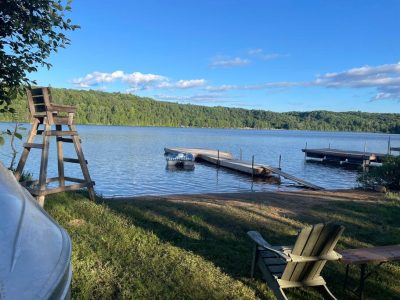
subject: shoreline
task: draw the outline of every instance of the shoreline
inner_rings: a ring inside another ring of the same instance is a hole
[[[111,124],[89,123],[77,123],[74,125],[81,126],[98,126],[121,127],[125,127],[148,128],[155,128],[178,129],[208,129],[225,130],[262,131],[277,131],[288,132],[292,131],[299,132],[313,132],[336,133],[351,133],[372,134],[395,135],[400,135],[400,133],[394,133],[378,131],[373,132],[367,131],[352,131],[330,130],[323,130],[301,129],[296,129],[274,128],[263,128],[241,127],[207,127],[185,126],[171,126],[149,125],[145,125],[115,124]],[[23,124],[30,124],[30,122],[22,121],[8,121],[0,120],[0,123],[5,123],[14,124],[17,122]]]
[[[267,191],[245,192],[232,192],[210,193],[186,194],[153,195],[124,196],[112,197],[102,197],[102,201],[117,201],[115,202],[123,201],[132,202],[136,201],[151,200],[182,201],[201,201],[201,199],[213,199],[221,201],[242,198],[242,200],[246,200],[258,202],[283,200],[282,201],[298,199],[305,200],[308,196],[309,200],[336,200],[374,202],[385,201],[385,194],[373,191],[360,190],[356,189],[338,189],[336,190],[323,190],[319,191],[309,190],[287,191]]]

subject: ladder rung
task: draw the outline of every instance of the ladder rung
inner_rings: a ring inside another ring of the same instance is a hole
[[[60,142],[60,141],[62,142],[69,143],[73,143],[73,142],[72,138],[67,138],[57,137],[57,141]]]
[[[57,141],[59,141],[67,143],[73,143],[73,142],[72,138],[67,138],[57,137]],[[79,142],[82,143],[81,139],[79,139]]]
[[[65,158],[67,157],[63,158],[64,163],[65,162],[74,163],[80,163],[79,159],[69,158]],[[85,160],[85,163],[88,164],[87,160]]]
[[[71,177],[64,177],[65,181],[68,181],[78,183],[82,183],[87,181],[84,179],[75,178]]]
[[[44,147],[44,145],[43,144],[33,143],[24,143],[23,146],[25,148],[32,148],[43,149]]]
[[[95,182],[82,182],[84,183],[79,183],[71,185],[63,186],[55,188],[45,189],[43,190],[28,188],[27,189],[30,193],[36,196],[42,196],[50,194],[56,193],[81,189],[87,187],[93,187],[94,183]]]
[[[77,131],[64,131],[52,130],[50,131],[46,131],[46,135],[51,136],[63,136],[68,135],[72,136],[74,135],[78,135]]]

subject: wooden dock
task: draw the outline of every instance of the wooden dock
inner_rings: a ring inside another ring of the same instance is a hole
[[[235,159],[231,153],[215,150],[196,148],[164,148],[165,154],[191,153],[197,160],[204,161],[222,167],[256,177],[269,177],[275,175],[283,177],[305,187],[316,190],[322,190],[323,188],[313,184],[282,171],[278,168],[275,168],[267,165],[257,164],[247,161]]]
[[[390,147],[390,151],[393,151],[400,152],[400,147]]]
[[[214,156],[218,156],[218,152],[220,158],[233,158],[233,157],[232,153],[215,150],[214,150],[199,148],[185,148],[175,147],[173,148],[164,148],[165,153],[168,154],[190,153],[194,156],[195,159],[199,158],[199,156],[204,155]]]
[[[386,154],[372,152],[354,151],[325,148],[319,149],[301,149],[305,154],[306,158],[317,159],[328,162],[336,162],[342,164],[355,164],[365,166],[369,165],[371,163],[382,163],[383,158],[388,155]]]

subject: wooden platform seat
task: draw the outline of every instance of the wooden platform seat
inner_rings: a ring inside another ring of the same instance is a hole
[[[306,227],[299,232],[297,239],[293,247],[273,246],[263,239],[260,233],[251,230],[247,233],[254,243],[254,254],[251,271],[251,277],[254,277],[254,270],[256,265],[259,267],[267,284],[271,289],[278,300],[288,300],[283,289],[301,287],[315,287],[324,297],[324,299],[336,299],[328,288],[324,279],[320,274],[326,262],[337,260],[341,257],[338,253],[333,250],[345,227],[335,224],[329,223],[327,224],[317,224],[313,226]]]
[[[91,179],[87,165],[81,146],[81,141],[74,123],[75,107],[53,103],[50,89],[45,87],[43,88],[37,88],[27,89],[27,95],[31,119],[32,127],[26,141],[23,145],[24,149],[21,155],[15,174],[18,181],[23,173],[24,167],[31,149],[38,149],[42,150],[39,176],[38,180],[27,181],[22,183],[36,198],[40,205],[44,205],[45,196],[49,194],[84,188],[88,189],[90,199],[95,200],[95,193],[93,187],[94,183]],[[57,146],[58,170],[58,177],[51,178],[47,178],[47,171],[50,140],[51,137],[55,137]],[[67,177],[64,174],[64,162],[79,164],[83,175],[82,179]],[[63,143],[73,143],[78,158],[65,158],[63,152]],[[47,184],[52,182],[58,182],[59,186],[55,188],[49,188]],[[34,143],[36,135],[42,135],[42,143]],[[63,130],[63,126],[67,126],[68,130]],[[72,182],[72,185],[66,185],[66,182]],[[44,128],[39,130],[39,125]]]

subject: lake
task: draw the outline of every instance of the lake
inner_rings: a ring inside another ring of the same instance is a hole
[[[216,149],[232,152],[234,156],[239,157],[242,148],[242,158],[249,161],[254,154],[256,163],[261,163],[278,166],[280,154],[282,158],[281,166],[282,170],[320,186],[330,189],[354,188],[357,184],[356,180],[359,170],[305,161],[302,150],[307,142],[308,148],[327,147],[363,151],[365,144],[367,151],[387,152],[389,134],[301,131],[263,130],[212,129],[200,128],[175,128],[79,125],[78,130],[82,140],[82,145],[92,178],[96,182],[95,191],[105,196],[138,195],[156,195],[190,193],[231,192],[291,190],[298,188],[291,182],[284,179],[280,185],[257,180],[253,182],[250,177],[202,163],[197,163],[193,171],[174,171],[166,169],[166,162],[164,156],[164,147],[194,147]],[[37,179],[40,159],[40,150],[32,149],[25,170],[32,172]],[[51,145],[48,173],[50,177],[57,177],[57,167],[55,141]],[[79,165],[65,163],[65,175],[82,178]],[[10,161],[8,144],[0,147],[0,159],[7,167]],[[65,157],[76,157],[72,144],[65,144]],[[400,146],[400,135],[390,135],[392,146]],[[0,130],[13,127],[11,123],[0,123]],[[22,152],[22,142],[18,141],[18,149]],[[40,142],[41,137],[37,137],[36,142]],[[30,128],[29,123],[25,127]]]

